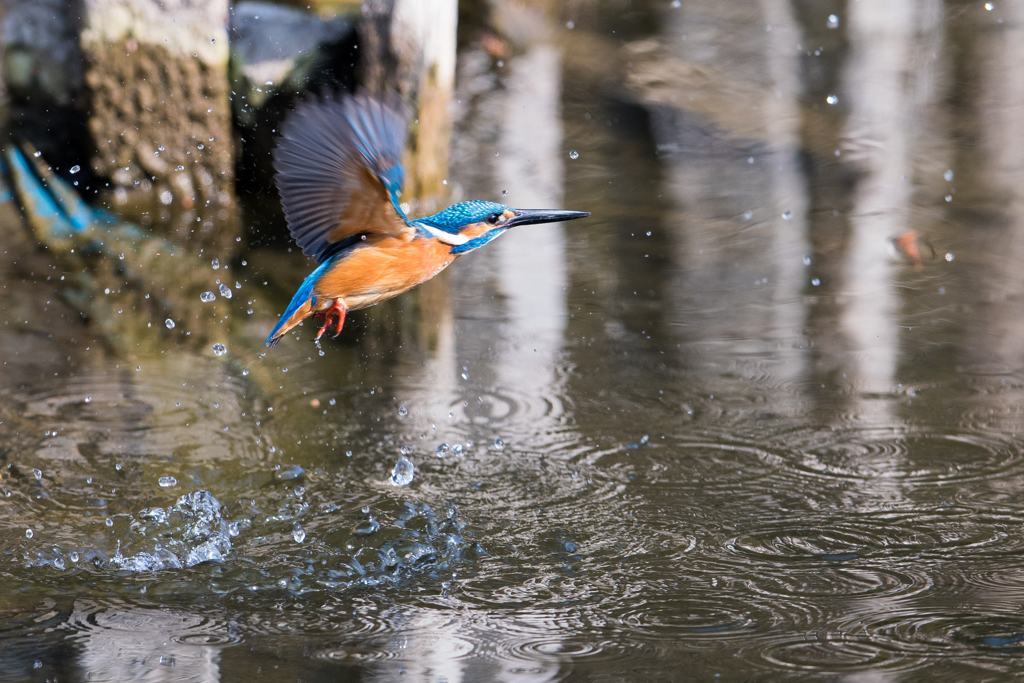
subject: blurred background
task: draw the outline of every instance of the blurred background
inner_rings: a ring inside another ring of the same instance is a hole
[[[740,0],[385,0],[270,3],[209,0],[3,0],[0,46],[5,151],[0,194],[0,668],[4,680],[518,681],[699,680],[1003,680],[1024,671],[1024,416],[1024,222],[1024,8],[1008,1]],[[404,201],[416,217],[468,198],[593,212],[585,222],[518,228],[407,295],[351,316],[341,337],[318,348],[307,325],[270,350],[262,342],[312,264],[288,239],[269,159],[280,124],[302,98],[355,87],[401,92],[410,117]]]

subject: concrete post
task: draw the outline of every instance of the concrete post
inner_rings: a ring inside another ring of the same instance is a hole
[[[407,173],[402,200],[410,205],[409,214],[419,217],[442,208],[449,194],[447,181],[452,124],[451,104],[454,88],[457,38],[458,0],[366,0],[363,5],[363,21],[359,28],[359,81],[365,89],[376,92],[393,91],[400,93],[409,108],[410,130],[403,165]],[[451,357],[453,327],[448,273],[444,273],[418,287],[414,295],[419,306],[419,335],[423,347],[432,350],[439,357]],[[398,302],[387,307],[376,307],[365,312],[371,330],[384,330],[386,311],[395,311]]]
[[[408,155],[405,164],[407,175],[405,196],[421,200],[431,196],[448,194],[443,183],[447,176],[452,117],[449,108],[454,88],[458,0],[368,0],[363,7],[364,20],[360,32],[361,81],[366,88],[376,91],[395,90],[408,102],[414,103]]]
[[[86,62],[84,78],[91,94],[88,127],[97,149],[91,165],[96,173],[110,179],[116,205],[125,203],[131,195],[152,195],[165,204],[177,203],[186,209],[232,204],[233,162],[228,81],[228,0],[84,0],[80,39]]]

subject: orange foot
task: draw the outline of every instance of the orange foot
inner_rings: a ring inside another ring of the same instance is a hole
[[[333,338],[337,338],[340,334],[345,320],[346,310],[344,306],[338,299],[334,299],[332,305],[321,314],[315,314],[325,316],[325,323],[319,330],[316,335],[314,341],[318,342],[330,326],[330,317],[331,313],[337,313],[337,321]]]

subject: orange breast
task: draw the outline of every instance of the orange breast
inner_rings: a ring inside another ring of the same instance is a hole
[[[398,295],[435,276],[455,259],[450,246],[433,239],[416,239],[409,241],[400,238],[386,237],[370,241],[356,248],[321,276],[314,287],[314,294],[318,297],[317,310],[326,309],[330,304],[329,299],[340,298],[348,310],[357,310]]]
[[[478,222],[466,226],[460,230],[460,235],[472,239],[480,236],[492,230],[495,226],[485,222]]]

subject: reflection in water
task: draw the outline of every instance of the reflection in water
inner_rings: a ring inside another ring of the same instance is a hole
[[[511,231],[497,246],[494,272],[498,277],[496,288],[505,303],[508,332],[496,352],[493,366],[499,385],[512,386],[530,396],[556,396],[554,370],[561,347],[566,321],[565,288],[567,284],[564,226],[557,224]],[[534,43],[527,46],[526,53],[509,60],[500,136],[497,146],[499,156],[495,159],[493,195],[507,189],[509,196],[503,200],[512,206],[561,208],[563,188],[562,149],[562,128],[560,119],[561,67],[560,56],[556,48],[546,43]]]
[[[939,3],[907,3],[889,10],[886,3],[863,2],[851,5],[847,24],[852,50],[844,84],[849,93],[848,143],[856,152],[855,161],[865,172],[856,190],[851,213],[851,232],[842,288],[837,293],[843,300],[842,324],[854,356],[852,383],[861,394],[882,395],[893,389],[899,339],[895,264],[889,256],[889,241],[909,227],[914,172],[912,154],[919,140],[918,134],[931,95],[935,95],[933,59],[926,59],[924,51],[935,47],[934,34],[942,29],[938,21]],[[884,402],[869,400],[858,405],[855,411],[870,421],[889,422]]]
[[[505,199],[512,206],[572,206],[594,211],[588,223],[524,228],[452,268],[449,286],[376,310],[379,325],[317,350],[305,341],[266,353],[259,343],[275,313],[274,290],[304,263],[281,252],[246,253],[228,271],[241,285],[210,325],[224,330],[225,356],[170,339],[113,351],[53,301],[50,256],[23,248],[13,214],[0,213],[11,257],[1,268],[0,466],[0,658],[5,670],[47,678],[234,680],[644,680],[793,678],[860,680],[1009,678],[1022,672],[1024,549],[1020,261],[1024,142],[1023,15],[1014,7],[929,2],[820,4],[751,0],[737,3],[577,3],[542,14],[517,3],[493,17],[503,38],[469,35],[459,57],[450,185],[455,195]],[[939,257],[897,260],[889,240],[912,229]],[[387,479],[400,453],[415,463],[415,479],[399,488]],[[223,561],[188,563],[186,559],[213,540]],[[434,336],[404,334],[412,315],[437,328]]]
[[[71,637],[81,649],[78,659],[78,676],[91,681],[114,681],[137,680],[198,683],[216,683],[221,680],[219,663],[221,650],[230,640],[209,625],[205,618],[173,610],[134,610],[130,608],[103,608],[79,601],[65,626],[77,632]]]

